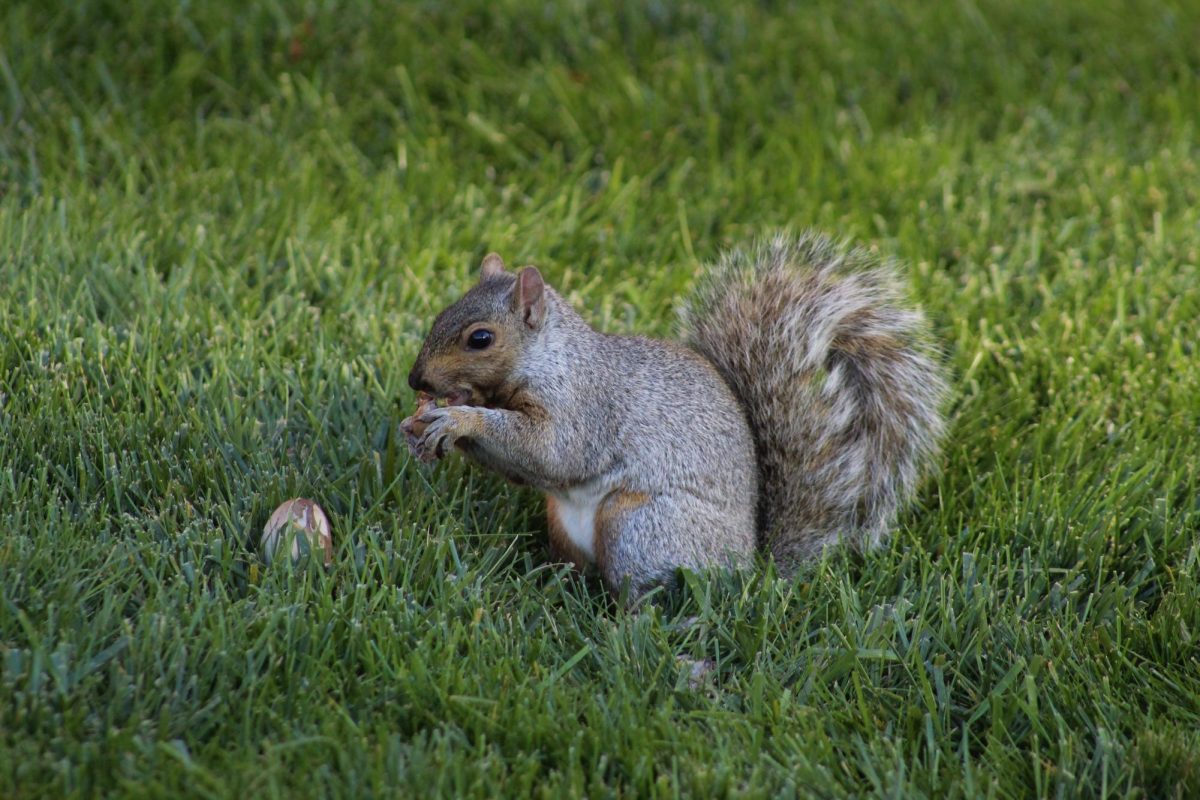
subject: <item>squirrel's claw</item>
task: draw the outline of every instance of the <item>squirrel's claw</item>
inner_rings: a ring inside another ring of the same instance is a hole
[[[421,438],[425,430],[425,426],[420,423],[416,414],[404,419],[400,424],[400,428],[405,437],[406,442],[413,455],[420,457],[420,444]]]
[[[406,419],[401,424],[401,428],[405,435],[411,452],[424,463],[431,463],[445,456],[458,438],[457,426],[451,408],[434,408]]]

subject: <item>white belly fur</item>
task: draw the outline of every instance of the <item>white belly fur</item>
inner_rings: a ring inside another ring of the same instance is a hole
[[[570,489],[563,493],[551,493],[555,501],[558,523],[574,545],[590,560],[595,561],[595,521],[597,508],[609,490],[599,486],[585,485]]]

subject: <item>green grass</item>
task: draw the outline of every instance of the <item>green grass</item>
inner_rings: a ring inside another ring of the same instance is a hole
[[[84,1],[5,3],[0,14],[0,796],[587,796],[1200,797],[1200,7],[1193,2],[1118,1],[805,4],[579,3],[272,4]],[[817,227],[903,259],[954,368],[954,422],[940,470],[887,547],[862,557],[835,553],[790,585],[763,574],[697,577],[641,615],[613,609],[600,587],[548,562],[539,499],[455,460],[428,471],[410,460],[395,427],[413,400],[403,380],[433,312],[469,284],[485,251],[536,264],[601,328],[669,335],[673,308],[704,260],[778,226]],[[338,547],[333,569],[262,565],[253,544],[272,508],[295,494],[318,499],[331,515]],[[716,662],[708,683],[692,691],[680,655]]]

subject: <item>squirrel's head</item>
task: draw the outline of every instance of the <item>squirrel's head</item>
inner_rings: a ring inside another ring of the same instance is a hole
[[[447,400],[452,404],[489,405],[505,394],[519,355],[526,344],[541,328],[546,316],[546,287],[537,268],[528,265],[515,274],[505,270],[501,258],[493,252],[483,259],[478,284],[437,316],[408,377],[409,387]]]

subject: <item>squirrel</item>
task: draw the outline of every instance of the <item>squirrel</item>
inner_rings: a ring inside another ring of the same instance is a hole
[[[880,543],[934,459],[943,435],[947,381],[922,314],[906,302],[895,265],[813,233],[764,239],[750,250],[728,253],[707,273],[681,311],[681,343],[597,332],[530,265],[511,273],[495,253],[485,256],[477,284],[437,316],[407,378],[421,400],[416,413],[400,423],[413,453],[424,462],[439,459],[453,448],[514,482],[545,492],[551,554],[582,569],[594,564],[609,589],[634,599],[674,577],[678,568],[739,567],[763,549],[785,576],[826,547],[842,540],[866,548]]]

